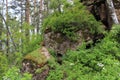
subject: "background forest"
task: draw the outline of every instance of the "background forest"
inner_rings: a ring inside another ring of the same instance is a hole
[[[120,18],[120,0],[1,0],[0,3],[0,80],[120,80],[120,24],[119,26]]]

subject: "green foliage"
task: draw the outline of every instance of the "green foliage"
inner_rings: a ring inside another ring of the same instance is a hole
[[[59,14],[54,13],[44,20],[43,27],[42,26],[44,32],[46,29],[50,29],[55,32],[59,32],[65,34],[68,38],[73,39],[79,36],[76,35],[77,30],[78,31],[81,30],[85,31],[84,30],[88,29],[90,32],[90,33],[94,34],[92,33],[101,33],[103,29],[102,28],[100,23],[96,21],[94,17],[92,17],[94,16],[90,14],[82,4],[78,2],[74,2],[74,4],[67,8],[65,8],[65,10],[61,13],[57,13]]]
[[[32,26],[31,26],[26,23],[25,23],[21,26],[23,27],[23,31],[19,34],[23,36],[20,36],[22,44],[20,46],[20,50],[19,48],[20,52],[21,52],[25,55],[26,54],[33,51],[34,50],[40,47],[40,42],[43,40],[42,35],[30,34],[29,34],[27,38],[26,36],[26,31],[27,29],[31,29],[34,27]]]
[[[56,0],[50,0],[50,4],[47,6],[51,9],[55,11],[53,12],[59,12],[58,8],[60,8],[62,4],[66,3],[66,0],[60,0],[54,1]]]
[[[12,55],[7,56],[4,54],[0,53],[0,79],[2,80],[2,78],[6,73],[7,75],[7,71],[8,71],[11,72],[12,73],[12,71],[13,70],[9,71],[9,68],[11,65],[20,66],[20,64],[22,60],[22,54],[20,53],[10,54]],[[10,74],[10,75],[15,76],[14,74],[15,72],[12,74]],[[6,79],[5,78],[5,80],[6,80]]]
[[[23,54],[19,52],[15,52],[15,53],[8,55],[7,58],[9,65],[13,65],[20,66],[23,58]]]
[[[31,40],[29,41],[28,42],[26,41],[26,39],[23,40],[23,45],[22,46],[23,46],[23,52],[25,56],[25,54],[32,52],[33,51],[40,47],[40,43],[43,39],[41,35],[33,35],[33,36],[31,36]],[[27,43],[26,42],[27,42]]]
[[[17,67],[13,67],[11,68],[6,72],[2,78],[4,79],[2,80],[32,80],[32,75],[28,73],[24,73],[23,75],[21,74],[19,69]]]
[[[7,71],[7,70],[9,66],[8,65],[8,61],[6,55],[2,54],[1,52],[0,54],[0,79],[1,79],[5,71]]]
[[[55,63],[55,58],[51,57],[51,58],[48,63],[51,70],[50,71],[46,80],[62,80],[63,78],[63,70],[62,72],[61,67],[56,61]]]
[[[42,40],[42,36],[40,35],[32,34],[30,33],[26,38],[26,30],[33,30],[33,26],[26,24],[28,23],[24,23],[20,26],[19,27],[19,22],[14,19],[10,20],[6,23],[8,24],[11,35],[16,46],[16,49],[12,42],[10,36],[9,37],[10,40],[9,41],[9,50],[7,54],[4,53],[6,53],[6,49],[8,48],[6,45],[7,44],[3,42],[2,44],[4,47],[3,51],[4,55],[0,53],[0,80],[2,80],[2,78],[3,76],[8,78],[9,76],[11,79],[12,80],[30,80],[30,76],[27,74],[24,75],[26,77],[24,78],[23,79],[23,75],[21,75],[18,71],[18,68],[20,68],[21,67],[21,63],[23,59],[23,56],[26,54],[31,52],[36,49],[40,47],[40,43]],[[6,32],[7,32],[5,28],[1,29],[4,30],[2,33],[1,37],[0,35],[0,40],[6,40]],[[17,68],[13,68],[11,71],[11,69],[8,68],[14,65],[14,66],[19,67],[16,69]],[[17,78],[17,73],[18,75],[18,77],[22,77],[21,78]],[[13,70],[13,72],[12,74],[12,70]]]
[[[119,25],[115,25],[109,33],[107,33],[104,39],[94,47],[89,49],[85,49],[85,45],[83,42],[83,45],[77,49],[78,50],[72,51],[72,50],[67,52],[63,59],[63,63],[61,66],[55,67],[54,65],[54,67],[49,74],[47,79],[50,80],[52,80],[54,77],[54,80],[62,80],[62,79],[67,80],[120,80],[119,78],[120,74],[120,56],[120,48],[119,39],[118,35],[120,26]],[[55,76],[59,76],[61,78],[57,79],[57,77]],[[58,72],[59,74],[55,73]]]
[[[24,23],[20,26],[19,27],[19,22],[14,19],[10,20],[7,22],[7,23],[10,28],[10,32],[12,36],[14,42],[16,46],[16,50],[15,47],[12,42],[9,42],[10,45],[9,48],[10,49],[12,50],[8,52],[10,53],[14,53],[19,52],[24,54],[24,55],[38,48],[39,48],[40,43],[42,40],[42,36],[37,34],[34,34],[32,31],[34,27],[26,23]],[[1,38],[4,40],[4,38],[7,38],[5,37]],[[10,35],[9,38],[10,40]],[[30,31],[31,29],[31,33]]]
[[[115,39],[119,44],[120,42],[120,25],[115,25],[112,27],[111,36],[111,37],[115,38]]]

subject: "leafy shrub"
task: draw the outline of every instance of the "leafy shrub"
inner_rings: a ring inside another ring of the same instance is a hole
[[[48,63],[51,70],[50,71],[46,80],[62,80],[63,76],[63,70],[62,72],[61,67],[56,61],[55,63],[55,58],[53,57],[52,56]]]
[[[41,35],[37,35],[35,36],[34,34],[31,38],[31,40],[26,43],[26,39],[24,42],[23,47],[23,51],[24,55],[33,51],[40,47],[40,43],[43,39]]]
[[[4,54],[0,53],[0,79],[1,79],[5,71],[7,71],[9,66],[8,67],[8,62],[7,58]]]
[[[2,80],[32,80],[32,75],[28,73],[26,73],[22,74],[24,75],[20,74],[20,70],[16,67],[13,67],[9,69],[2,78],[4,79]]]
[[[112,28],[111,33],[111,37],[114,38],[115,38],[115,39],[119,44],[120,42],[120,25],[114,25]]]
[[[120,74],[120,56],[120,50],[119,37],[118,38],[119,29],[117,28],[120,28],[119,25],[115,25],[109,33],[107,33],[105,38],[99,43],[94,47],[89,49],[85,49],[85,44],[84,44],[76,50],[74,51],[68,51],[64,57],[63,60],[63,64],[59,67],[55,67],[53,71],[52,69],[51,72],[48,76],[49,79],[47,80],[52,80],[50,79],[54,78],[54,80],[61,80],[63,79],[68,80],[120,80],[119,78]],[[57,78],[56,76],[60,76],[60,78],[58,79]],[[54,73],[56,72],[60,72],[60,74]],[[52,77],[50,76],[53,75]]]
[[[88,29],[91,33],[98,33],[102,32],[103,28],[102,30],[101,23],[99,22],[97,22],[93,16],[93,15],[90,14],[82,4],[77,1],[78,2],[74,2],[74,4],[69,7],[62,12],[63,13],[57,13],[59,14],[54,13],[44,20],[43,27],[42,26],[44,32],[46,29],[50,29],[55,32],[59,32],[65,34],[68,38],[73,40],[73,38],[74,40],[76,36],[77,38],[76,33],[79,30],[84,30]]]

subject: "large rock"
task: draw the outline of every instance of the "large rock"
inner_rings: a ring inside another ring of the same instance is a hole
[[[82,31],[80,30],[76,32],[78,36],[79,36],[77,40],[74,41],[70,39],[66,36],[61,33],[57,32],[50,31],[44,34],[44,43],[46,47],[53,50],[57,53],[63,54],[66,53],[67,50],[74,50],[79,46],[82,44],[84,38],[86,42],[87,41],[88,41],[92,40],[92,36],[89,32],[88,30]]]

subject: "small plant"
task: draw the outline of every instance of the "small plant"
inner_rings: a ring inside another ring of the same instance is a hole
[[[5,55],[1,53],[0,54],[0,79],[1,79],[5,71],[6,72],[7,71],[9,66],[8,65],[8,61],[6,55]]]
[[[2,76],[2,80],[32,80],[32,75],[28,73],[24,73],[23,75],[21,74],[19,69],[17,67],[13,67],[11,68],[6,72],[5,73],[3,77]]]

